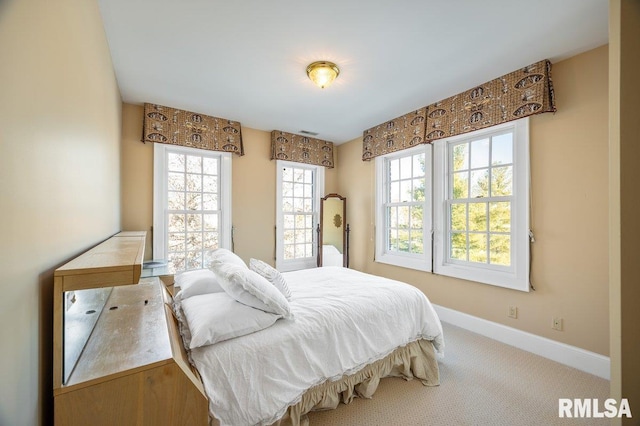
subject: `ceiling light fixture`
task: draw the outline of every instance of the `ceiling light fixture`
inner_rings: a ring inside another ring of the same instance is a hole
[[[322,89],[331,85],[338,75],[339,75],[340,71],[336,64],[326,61],[318,61],[310,64],[307,68],[307,74],[310,80],[315,84]]]

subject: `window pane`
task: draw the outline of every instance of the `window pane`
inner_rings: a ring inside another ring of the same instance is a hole
[[[470,198],[485,197],[489,196],[489,169],[484,169],[482,170],[471,171],[471,191]]]
[[[168,232],[184,232],[186,224],[185,219],[185,214],[168,214]]]
[[[469,230],[474,231],[487,231],[487,215],[486,213],[487,203],[469,203],[468,207],[469,215]]]
[[[219,209],[218,202],[218,196],[215,194],[203,194],[202,198],[203,200],[203,210],[209,210],[207,211],[217,210]]]
[[[412,200],[412,181],[410,180],[400,181],[400,201],[403,202],[407,202],[411,200]]]
[[[218,192],[217,183],[217,177],[215,176],[203,176],[203,185],[202,190],[203,192],[216,193]]]
[[[202,234],[199,232],[195,233],[187,233],[186,242],[186,246],[187,250],[202,250]]]
[[[284,248],[284,258],[287,260],[294,259],[295,252],[294,251],[294,245],[285,245]]]
[[[469,177],[468,172],[463,172],[453,173],[453,198],[456,199],[468,198],[468,191]]]
[[[186,193],[186,198],[187,202],[186,207],[187,210],[201,210],[202,204],[202,194],[198,192],[199,193]]]
[[[313,185],[311,184],[305,184],[304,187],[304,197],[311,198],[313,198]]]
[[[208,232],[203,234],[203,248],[208,250],[212,250],[218,248],[218,236],[217,232]]]
[[[399,171],[400,163],[399,159],[395,159],[388,162],[389,166],[389,177],[391,181],[395,181],[399,179],[400,175]]]
[[[487,263],[487,234],[475,234],[469,233],[469,261],[474,262],[483,263]]]
[[[296,244],[294,245],[295,251],[294,250],[295,255],[295,258],[304,258],[305,256],[305,244]]]
[[[292,197],[293,195],[293,183],[289,182],[283,182],[282,185],[282,196],[285,197]]]
[[[471,145],[471,168],[480,168],[489,166],[489,139],[482,139],[480,140],[472,141],[470,145]]]
[[[424,178],[420,178],[418,179],[414,179],[413,182],[413,197],[412,201],[418,201],[420,202],[425,201],[425,180]]]
[[[411,163],[411,156],[408,156],[400,158],[400,178],[403,179],[411,178],[412,176]]]
[[[304,182],[304,169],[300,169],[294,168],[293,171],[293,181],[296,182]]]
[[[305,185],[301,183],[295,183],[293,186],[293,196],[296,197],[304,197],[304,187]]]
[[[401,228],[405,229],[409,228],[409,207],[407,206],[399,206],[398,209],[398,227]]]
[[[296,212],[304,212],[304,203],[303,199],[299,198],[294,198],[293,201],[293,211]]]
[[[401,229],[399,230],[398,231],[398,251],[401,252],[405,252],[405,253],[409,252],[410,242],[409,236],[409,232],[410,231]]]
[[[423,154],[413,155],[413,177],[423,177],[425,174],[426,167],[425,162],[425,155]]]
[[[412,253],[421,254],[425,253],[424,252],[423,232],[419,231],[412,231],[411,234],[411,244],[410,249]]]
[[[466,204],[452,204],[450,211],[451,216],[450,217],[451,230],[456,231],[466,231],[467,225],[466,208]]]
[[[168,170],[172,171],[185,172],[185,156],[181,154],[173,153],[167,153],[168,166]]]
[[[282,176],[283,181],[290,182],[293,180],[293,170],[290,168],[283,168],[283,172]]]
[[[512,166],[506,166],[504,167],[496,167],[492,169],[492,175],[491,190],[492,196],[508,196],[512,195]]]
[[[189,269],[198,269],[202,268],[202,252],[200,251],[193,251],[191,252],[187,252],[186,259],[186,268]]]
[[[510,257],[510,235],[490,235],[490,263],[493,264],[506,266],[510,266],[511,262]]]
[[[303,201],[303,211],[307,213],[313,213],[313,204],[312,199],[304,198]]]
[[[186,178],[187,191],[195,191],[199,192],[202,191],[202,179],[201,175],[192,174],[188,174],[187,173]]]
[[[464,170],[469,168],[469,160],[468,143],[463,143],[453,146],[452,169],[455,171]]]
[[[397,228],[398,226],[398,218],[397,207],[389,207],[388,209],[387,207],[388,217],[388,225],[393,228]]]
[[[305,215],[295,215],[295,228],[305,228]]]
[[[510,232],[511,228],[510,226],[511,222],[511,202],[493,202],[489,203],[490,227],[490,232]]]
[[[184,252],[179,252],[177,253],[169,253],[168,258],[168,264],[170,272],[180,271],[185,269],[185,256]]]
[[[185,196],[184,192],[178,192],[168,191],[168,210],[185,210]]]
[[[198,214],[188,214],[187,217],[187,230],[190,231],[200,231],[202,228],[202,215]]]
[[[186,246],[185,243],[185,233],[168,233],[168,252],[177,252],[184,251]]]
[[[202,157],[198,156],[187,155],[187,172],[190,173],[194,173],[201,174],[202,172]]]
[[[184,181],[185,179],[185,175],[181,173],[169,172],[168,175],[168,190],[181,191],[185,191],[185,185]]]
[[[389,232],[389,245],[388,249],[391,251],[398,251],[398,244],[397,231],[394,229],[390,229]]]
[[[204,214],[203,217],[203,229],[206,231],[217,231],[218,229],[218,215],[216,214]]]
[[[286,230],[288,231],[284,231],[284,243],[287,244],[293,244],[295,240],[294,238],[295,234],[293,230]]]
[[[392,182],[390,185],[390,202],[394,203],[396,202],[400,202],[400,183],[398,182]]]
[[[309,169],[306,169],[304,172],[304,182],[309,184],[313,184],[313,171]]]
[[[205,158],[207,157],[203,158],[203,173],[206,174],[214,175],[218,174],[218,160],[213,158]]]
[[[513,152],[512,133],[508,133],[503,135],[495,136],[492,139],[492,165],[508,164],[513,162]]]
[[[466,233],[451,233],[450,246],[450,255],[452,259],[467,261],[467,250]]]
[[[284,215],[283,216],[283,225],[285,229],[290,229],[294,228],[294,221],[295,215],[290,214],[286,214]]]
[[[421,206],[414,206],[410,207],[411,214],[410,221],[410,225],[412,229],[422,229],[423,227],[423,206],[419,205]]]
[[[287,197],[282,199],[283,204],[282,208],[284,212],[293,212],[293,198],[289,198]]]

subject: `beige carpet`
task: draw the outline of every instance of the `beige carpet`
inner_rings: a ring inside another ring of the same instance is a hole
[[[446,344],[445,357],[439,360],[441,385],[437,387],[425,387],[417,380],[407,382],[402,379],[392,378],[383,379],[373,399],[356,399],[349,405],[341,404],[336,410],[309,413],[309,426],[336,425],[495,425],[610,425],[609,419],[558,419],[558,398],[599,398],[601,408],[609,393],[609,381],[591,375],[451,325],[443,323]]]

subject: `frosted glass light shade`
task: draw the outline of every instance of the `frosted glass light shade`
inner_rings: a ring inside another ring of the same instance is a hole
[[[324,61],[318,61],[311,64],[307,67],[307,74],[311,81],[319,87],[323,89],[331,84],[336,78],[339,74],[339,69],[335,63]]]

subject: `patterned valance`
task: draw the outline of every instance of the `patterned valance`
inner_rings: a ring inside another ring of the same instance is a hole
[[[425,107],[404,115],[367,130],[363,134],[363,160],[369,160],[376,156],[393,152],[409,148],[419,144],[424,143],[425,127],[427,120],[427,108]]]
[[[441,138],[450,137],[500,124],[535,114],[556,111],[554,94],[551,76],[551,63],[546,59],[500,77],[461,93],[430,105],[426,109],[426,125],[423,142],[428,143]],[[374,131],[383,125],[364,131],[363,136],[363,160],[369,160],[374,157],[410,147],[414,145],[400,146],[393,139],[384,144],[384,134]]]
[[[305,136],[275,130],[271,132],[271,159],[285,160],[323,166],[330,168],[334,168],[333,149],[333,143],[326,141]]]
[[[215,151],[221,151],[244,155],[241,132],[241,126],[239,122],[229,120],[177,109],[154,104],[145,103],[144,110],[143,135],[142,142],[152,142],[170,144]]]

